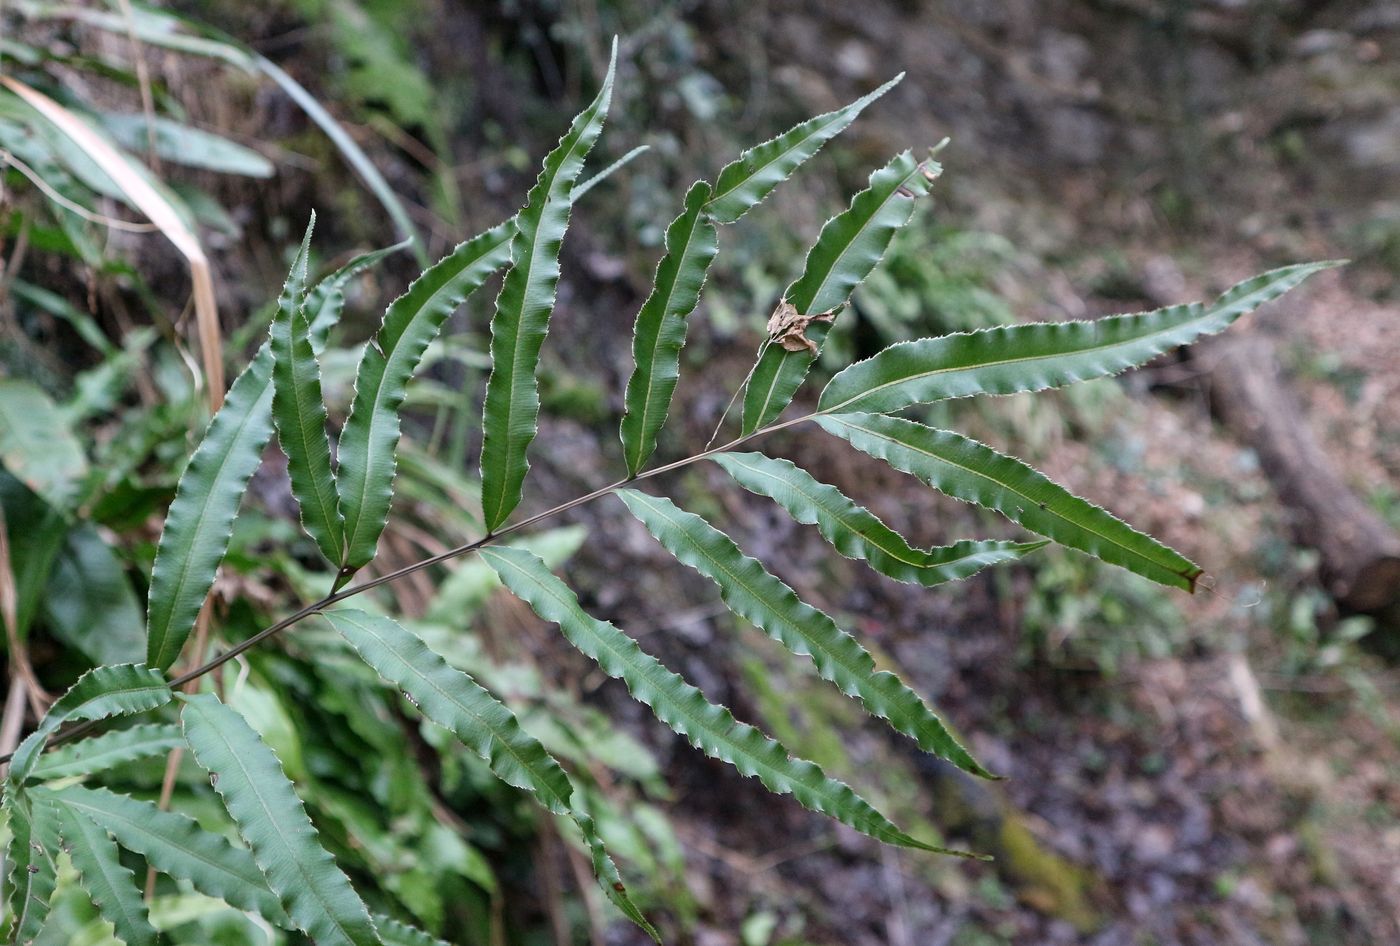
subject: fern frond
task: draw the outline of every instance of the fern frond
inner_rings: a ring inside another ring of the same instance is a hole
[[[895,580],[928,586],[969,577],[987,566],[1014,561],[1044,546],[1048,542],[964,541],[930,549],[916,549],[871,512],[847,498],[839,489],[816,480],[810,473],[787,460],[771,458],[759,453],[725,453],[710,457],[744,488],[774,500],[801,524],[814,525],[835,550],[848,558],[866,561],[876,571]]]
[[[718,224],[727,224],[738,220],[824,145],[851,124],[865,108],[901,81],[905,73],[901,73],[877,89],[844,107],[815,117],[798,125],[778,136],[743,152],[740,157],[722,169],[716,180],[712,194],[705,206],[706,213]]]
[[[111,924],[117,939],[129,946],[155,946],[158,936],[150,921],[147,910],[133,873],[121,863],[119,848],[107,832],[82,814],[54,797],[54,805],[58,815],[58,826],[63,845],[78,872],[80,881],[101,916]]]
[[[825,613],[802,602],[790,587],[769,573],[759,561],[743,554],[733,541],[702,518],[677,507],[669,499],[627,489],[618,491],[619,498],[673,556],[717,584],[723,602],[736,614],[750,622],[797,655],[809,657],[819,674],[924,749],[977,776],[992,777],[955,739],[935,713],[894,674],[876,670],[874,658]]]
[[[671,223],[666,234],[666,253],[658,264],[653,288],[636,317],[633,342],[634,371],[629,379],[625,397],[626,412],[619,428],[629,476],[635,476],[655,449],[657,433],[664,427],[679,373],[680,352],[685,342],[687,317],[696,308],[709,266],[719,251],[716,227],[704,210],[711,189],[703,182],[696,182],[686,196],[684,212]]]
[[[854,447],[924,481],[928,485],[955,498],[994,509],[1025,528],[1166,585],[1193,591],[1201,569],[1184,556],[1138,531],[1101,508],[1073,494],[1024,463],[958,433],[931,428],[906,419],[877,414],[818,415],[817,422],[829,432],[850,442]]]
[[[33,768],[30,777],[36,780],[48,780],[96,774],[126,763],[165,754],[171,750],[183,746],[184,741],[178,726],[167,724],[141,724],[68,744],[42,756]]]
[[[331,855],[321,846],[317,832],[275,755],[243,718],[211,694],[183,695],[178,697],[184,705],[181,716],[185,736],[198,764],[210,774],[212,783],[250,849],[255,862],[295,926],[324,946],[377,946],[379,941],[367,909]]]
[[[154,669],[133,664],[99,666],[85,673],[51,707],[37,728],[18,746],[10,763],[9,781],[17,784],[29,779],[50,736],[66,722],[91,721],[149,711],[170,702],[173,696],[162,673]]]
[[[915,199],[928,193],[930,182],[941,170],[932,158],[920,163],[907,151],[871,175],[868,187],[854,196],[848,209],[826,222],[805,261],[803,272],[784,292],[784,301],[798,316],[825,316],[823,321],[813,321],[804,328],[808,345],[785,346],[771,339],[765,341],[744,391],[742,433],[748,435],[776,419],[791,401],[820,350],[839,308],[845,305],[854,289],[866,278],[882,258],[894,235],[912,216]]]
[[[1169,307],[1145,313],[1113,316],[1097,320],[1011,325],[896,344],[839,372],[821,393],[818,409],[831,413],[890,413],[911,405],[952,397],[1037,391],[1114,374],[1142,364],[1168,350],[1225,330],[1239,317],[1284,294],[1312,274],[1339,264],[1324,262],[1283,267],[1238,283],[1209,305],[1197,303]]]
[[[903,832],[844,783],[829,778],[815,763],[792,758],[781,744],[735,719],[728,709],[708,702],[700,692],[643,650],[613,625],[593,618],[582,609],[572,591],[528,551],[487,546],[480,554],[496,569],[504,585],[533,608],[540,617],[558,625],[566,638],[610,676],[624,681],[635,698],[651,708],[655,716],[707,755],[734,766],[742,775],[757,777],[774,794],[790,794],[806,808],[826,815],[885,843],[946,853],[957,853],[922,842]]]
[[[206,830],[188,816],[163,810],[152,803],[102,789],[70,785],[51,794],[65,806],[79,812],[114,837],[120,846],[143,856],[152,868],[173,878],[188,881],[197,892],[219,898],[237,909],[252,912],[282,927],[290,927],[290,921],[248,850],[237,847],[220,835]]]
[[[491,325],[491,369],[483,410],[483,439],[481,455],[482,509],[488,533],[498,528],[519,503],[528,466],[527,451],[537,432],[539,405],[537,370],[540,353],[554,305],[559,274],[559,252],[569,221],[572,204],[571,192],[587,155],[600,134],[611,99],[616,63],[616,40],[603,86],[591,104],[577,116],[566,134],[544,160],[540,174],[516,220],[516,234],[511,246],[511,266],[502,284]]]

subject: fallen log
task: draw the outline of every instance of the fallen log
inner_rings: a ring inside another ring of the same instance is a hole
[[[1207,372],[1211,409],[1231,432],[1255,451],[1265,472],[1288,513],[1296,541],[1319,552],[1321,579],[1341,610],[1353,613],[1376,613],[1400,603],[1400,536],[1350,490],[1339,471],[1346,460],[1330,456],[1310,429],[1265,337],[1242,334],[1211,339],[1193,351],[1193,361]]]

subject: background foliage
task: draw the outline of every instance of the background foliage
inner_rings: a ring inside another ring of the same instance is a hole
[[[1351,449],[1357,486],[1384,510],[1394,427],[1376,394],[1386,339],[1364,320],[1387,303],[1384,205],[1316,170],[1338,154],[1349,174],[1386,181],[1387,167],[1365,155],[1376,107],[1349,72],[1390,40],[1362,3],[1318,13],[1277,4],[1235,18],[1178,19],[1175,5],[1094,14],[883,10],[857,24],[840,11],[691,10],[683,19],[623,5],[462,12],[435,3],[267,7],[257,14],[190,7],[302,79],[381,169],[401,209],[390,215],[354,168],[362,167],[268,79],[143,40],[154,108],[241,143],[218,167],[172,167],[192,144],[152,149],[127,29],[63,18],[23,22],[59,91],[76,75],[117,141],[146,158],[198,224],[216,265],[228,368],[236,372],[269,321],[308,208],[322,211],[313,265],[319,273],[349,254],[318,259],[332,247],[384,246],[409,216],[432,258],[512,211],[557,132],[606,66],[599,37],[618,30],[638,74],[615,104],[599,167],[641,142],[653,153],[601,188],[566,256],[557,332],[587,341],[547,351],[539,387],[545,433],[566,446],[536,477],[537,498],[564,498],[603,481],[631,365],[623,339],[690,176],[715,177],[725,155],[804,116],[852,99],[879,81],[870,61],[919,65],[872,129],[818,161],[767,215],[742,220],[721,239],[730,262],[712,273],[681,376],[729,382],[681,385],[673,431],[660,437],[665,456],[705,439],[746,370],[765,315],[799,268],[791,262],[890,152],[950,132],[950,208],[915,221],[861,289],[846,333],[833,334],[817,371],[833,372],[889,342],[959,328],[1138,307],[1169,249],[1193,281],[1217,287],[1286,259],[1356,254],[1356,270],[1274,321],[1323,426],[1369,431]],[[1083,559],[1037,552],[1038,563],[959,586],[954,602],[859,580],[761,507],[718,494],[724,474],[697,469],[680,480],[686,507],[734,527],[741,546],[772,562],[781,548],[784,579],[824,606],[874,631],[1011,781],[999,867],[917,864],[869,852],[689,761],[493,592],[493,572],[463,564],[442,582],[411,582],[381,603],[520,714],[523,724],[569,767],[611,848],[630,870],[633,896],[679,934],[739,936],[745,943],[920,936],[947,929],[962,942],[1065,936],[1066,923],[1152,930],[1163,941],[1188,941],[1194,921],[1141,904],[1229,904],[1250,930],[1337,938],[1385,935],[1386,784],[1394,728],[1385,674],[1355,646],[1365,619],[1339,625],[1305,552],[1292,548],[1265,487],[1228,441],[1206,440],[1197,457],[1174,459],[1201,435],[1200,404],[1145,398],[1141,381],[1028,400],[921,407],[920,418],[1015,450],[1186,550],[1211,568],[1219,593],[1185,604]],[[56,209],[13,168],[7,178],[7,403],[53,436],[56,479],[36,481],[50,507],[77,511],[63,526],[27,519],[20,477],[3,482],[11,560],[49,567],[16,571],[16,621],[43,683],[59,692],[88,665],[144,658],[138,597],[154,556],[159,516],[208,411],[182,263],[155,236],[117,232]],[[224,680],[226,698],[277,751],[309,814],[360,890],[462,940],[610,934],[567,823],[544,821],[437,730],[405,728],[407,710],[323,628],[253,654]],[[960,791],[829,704],[748,636],[741,651],[703,583],[653,562],[660,576],[621,590],[610,577],[634,561],[552,532],[535,550],[569,572],[593,612],[674,633],[646,636],[669,663],[827,769],[886,773],[867,785],[880,808],[913,830],[956,822]],[[463,510],[490,306],[467,309],[427,351],[399,461],[402,528],[390,526],[384,568],[435,552],[472,527]],[[271,470],[255,476],[218,589],[221,635],[237,639],[325,590],[295,507]],[[951,504],[935,508],[893,481],[864,482],[843,457],[793,456],[926,546],[990,527]],[[1243,653],[1294,744],[1329,746],[1330,773],[1289,780],[1287,759],[1259,758],[1233,656]],[[163,887],[153,917],[195,941],[261,936],[216,903]],[[346,339],[363,339],[415,267],[406,253],[347,281]],[[70,200],[111,217],[124,210],[79,158],[27,161]],[[360,353],[335,341],[322,356],[322,384],[334,424],[349,412]],[[147,760],[125,766],[112,786],[157,797],[170,733],[151,733]],[[60,876],[54,942],[95,922],[71,875]],[[176,811],[214,813],[212,794],[186,759],[174,785]],[[773,837],[824,853],[789,862],[765,855]],[[1277,198],[1300,180],[1331,217]],[[1238,793],[1211,788],[1217,765],[1246,768]],[[1350,311],[1354,336],[1339,350],[1324,318]],[[1082,48],[1131,48],[1137,63],[1093,59]],[[954,644],[923,644],[919,627],[948,626]],[[1164,829],[1180,856],[1154,859]],[[625,548],[646,557],[642,532],[624,534]],[[475,635],[460,634],[467,613],[484,613]]]

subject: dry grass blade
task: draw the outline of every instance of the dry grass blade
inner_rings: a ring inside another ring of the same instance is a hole
[[[42,717],[52,699],[40,684],[29,661],[27,648],[19,636],[18,617],[18,592],[13,570],[8,538],[8,528],[3,508],[0,506],[0,621],[4,622],[11,674],[11,684],[14,689],[25,693],[31,710],[36,719]],[[0,726],[7,734],[15,724],[11,717],[11,708],[7,704],[4,719]],[[15,746],[6,744],[0,751],[11,752]],[[6,703],[15,703],[12,696]]]
[[[96,162],[130,200],[160,229],[186,259],[190,270],[199,339],[211,410],[216,411],[222,403],[225,386],[221,336],[209,262],[197,238],[170,203],[135,166],[131,160],[78,116],[47,96],[9,76],[0,76],[1,83],[33,107]]]
[[[118,5],[125,23],[133,61],[136,72],[146,128],[147,156],[159,174],[161,166],[156,148],[155,113],[150,75],[142,44],[137,34],[133,9],[129,0],[119,0]]]

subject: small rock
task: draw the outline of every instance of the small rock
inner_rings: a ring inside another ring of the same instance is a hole
[[[1150,864],[1163,863],[1170,858],[1176,846],[1175,834],[1164,825],[1149,824],[1142,829],[1134,840],[1134,849],[1141,860]]]
[[[1295,39],[1291,46],[1291,51],[1294,55],[1305,58],[1346,49],[1351,43],[1351,36],[1343,31],[1324,29],[1314,29],[1303,33]]]
[[[854,39],[848,39],[837,50],[833,58],[833,62],[838,72],[850,79],[868,79],[874,72],[875,61],[869,46]]]

